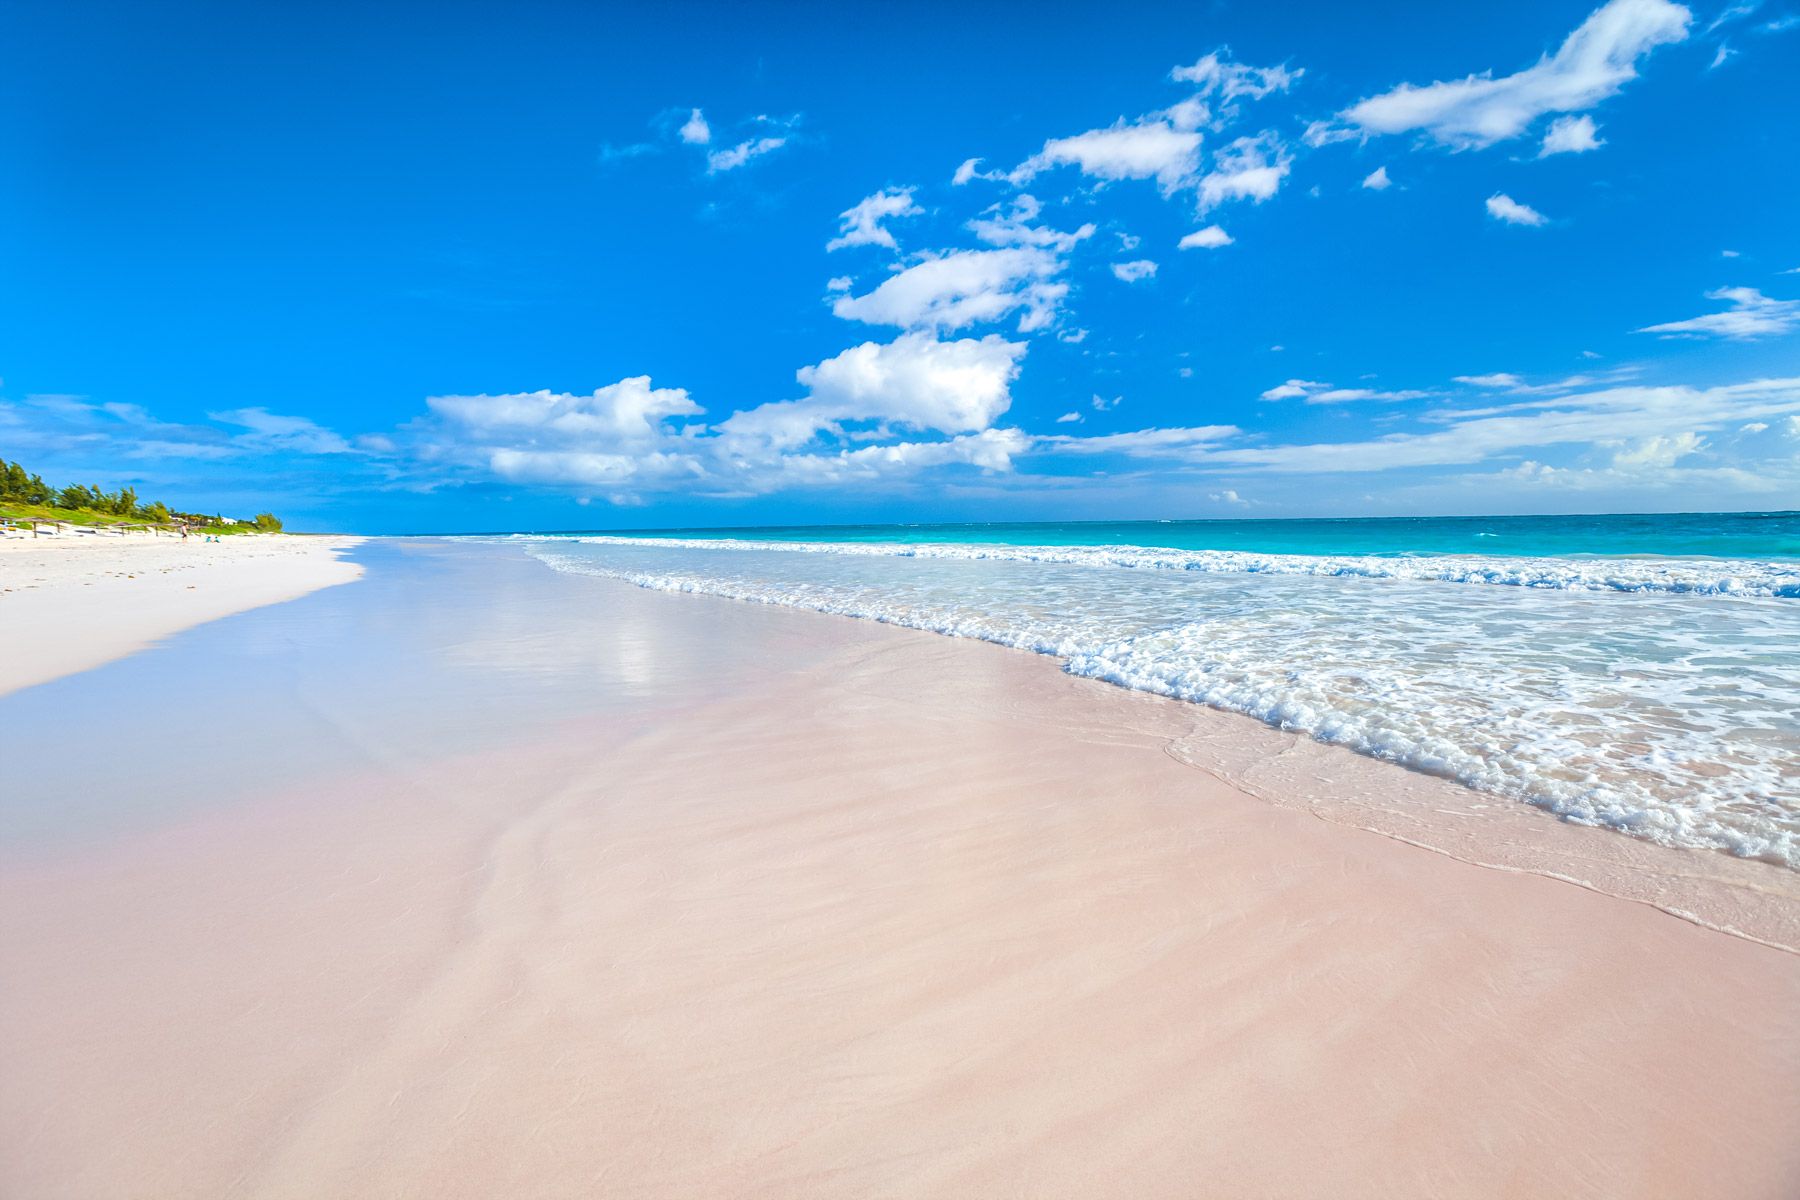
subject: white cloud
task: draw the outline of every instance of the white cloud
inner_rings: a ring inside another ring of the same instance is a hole
[[[1158,264],[1151,260],[1136,260],[1111,264],[1111,270],[1114,276],[1123,282],[1130,283],[1153,277],[1158,269]]]
[[[1637,439],[1693,433],[1700,435],[1760,418],[1786,417],[1800,411],[1800,378],[1756,381],[1707,389],[1684,387],[1625,387],[1523,402],[1473,415],[1450,412],[1438,416],[1441,427],[1427,432],[1398,433],[1363,441],[1223,448],[1206,456],[1210,463],[1285,473],[1354,473],[1473,464],[1527,450],[1556,446],[1621,446]]]
[[[1739,251],[1728,249],[1720,251],[1721,258],[1734,259],[1741,256]]]
[[[1581,112],[1595,107],[1637,76],[1637,61],[1658,46],[1685,40],[1692,13],[1669,0],[1609,0],[1568,36],[1556,53],[1517,73],[1496,78],[1489,73],[1419,86],[1407,84],[1357,103],[1342,114],[1342,119],[1366,135],[1421,131],[1442,144],[1457,148],[1478,148],[1519,136],[1544,114]],[[1319,138],[1335,141],[1321,130]]]
[[[864,296],[840,295],[832,304],[833,313],[844,319],[908,329],[931,328],[954,330],[978,323],[996,321],[1022,309],[1018,328],[1027,332],[1048,326],[1068,289],[1067,284],[1054,281],[1065,265],[1059,254],[1033,245],[986,250],[961,250],[928,259],[893,275]]]
[[[1115,409],[1122,403],[1122,396],[1115,396],[1109,399],[1103,397],[1095,393],[1091,398],[1090,405],[1095,411],[1103,412]]]
[[[1210,249],[1223,247],[1232,244],[1234,239],[1218,225],[1214,224],[1188,234],[1182,237],[1177,245],[1179,249],[1205,248]]]
[[[1490,373],[1492,374],[1457,376],[1453,377],[1454,382],[1477,387],[1495,389],[1516,389],[1523,383],[1519,376],[1509,373]]]
[[[682,388],[653,388],[649,376],[629,377],[585,395],[539,391],[524,393],[431,396],[426,403],[432,412],[458,428],[485,435],[520,430],[538,437],[572,440],[599,439],[611,446],[655,442],[668,435],[664,423],[671,417],[700,415],[703,411]]]
[[[1259,398],[1265,401],[1275,401],[1306,396],[1309,392],[1323,390],[1329,388],[1331,384],[1300,379],[1289,379],[1283,383],[1262,392]]]
[[[1241,97],[1260,99],[1274,92],[1285,91],[1305,73],[1302,69],[1289,70],[1284,66],[1258,68],[1230,61],[1229,50],[1221,50],[1205,56],[1192,65],[1173,69],[1170,76],[1173,81],[1197,85],[1199,96],[1217,95],[1226,102]]]
[[[1334,388],[1310,394],[1304,399],[1307,404],[1317,405],[1364,401],[1373,401],[1389,403],[1424,398],[1431,393],[1417,390],[1385,391],[1361,388]]]
[[[1490,216],[1505,223],[1535,227],[1545,225],[1548,219],[1541,213],[1527,205],[1519,203],[1504,193],[1494,193],[1485,202],[1486,210]]]
[[[352,446],[345,438],[307,418],[272,413],[261,407],[248,407],[229,411],[208,413],[209,419],[244,428],[248,431],[245,440],[253,442],[261,449],[289,451],[310,454],[338,454],[351,452]],[[116,413],[120,408],[135,408],[135,406],[102,406]]]
[[[1193,427],[1155,428],[1087,437],[1055,435],[1039,439],[1038,448],[1053,454],[1118,454],[1143,458],[1189,457],[1206,451],[1243,432],[1232,424]]]
[[[1705,293],[1708,299],[1727,302],[1730,306],[1727,310],[1689,319],[1658,324],[1636,330],[1641,333],[1653,333],[1668,337],[1718,337],[1737,340],[1746,340],[1786,333],[1800,325],[1800,301],[1780,300],[1765,296],[1757,289],[1746,287],[1727,287]]]
[[[1693,455],[1704,448],[1705,442],[1699,434],[1690,431],[1672,435],[1657,435],[1636,440],[1613,455],[1612,465],[1615,469],[1638,468],[1665,469],[1674,465],[1679,459]]]
[[[1595,150],[1606,143],[1597,137],[1597,126],[1589,115],[1559,117],[1553,121],[1542,140],[1539,158],[1564,153],[1583,153]]]
[[[996,246],[1031,246],[1050,250],[1058,254],[1066,254],[1080,242],[1092,237],[1097,228],[1091,223],[1086,223],[1073,232],[1060,231],[1045,225],[1033,224],[1041,213],[1041,203],[1033,196],[1027,193],[1016,196],[1010,203],[992,205],[979,217],[969,222],[966,227],[982,241]]]
[[[1712,33],[1724,25],[1746,16],[1754,14],[1762,5],[1762,0],[1747,0],[1747,2],[1731,6],[1720,12],[1706,27],[1705,32]]]
[[[704,495],[755,495],[787,487],[881,480],[935,467],[962,465],[1003,472],[1031,440],[1015,429],[994,428],[1011,403],[1010,389],[1026,346],[996,336],[941,342],[924,333],[909,333],[888,344],[864,343],[796,373],[807,395],[739,411],[712,428],[699,421],[704,412],[682,388],[654,388],[647,377],[629,378],[586,395],[543,392],[430,398],[431,420],[411,428],[420,461],[444,467],[473,467],[514,482],[606,491],[612,499],[669,489]],[[942,434],[941,440],[893,440],[904,434]]]
[[[1122,119],[1110,127],[1046,141],[1042,150],[1016,167],[1009,177],[1018,185],[1055,166],[1070,165],[1100,180],[1155,179],[1166,194],[1188,186],[1199,169],[1201,134],[1191,129],[1179,129],[1168,118],[1154,115],[1129,124]]]
[[[709,173],[720,173],[737,169],[756,158],[772,152],[787,144],[788,138],[781,136],[766,136],[743,141],[728,149],[709,152],[707,159]]]
[[[1385,391],[1363,388],[1336,388],[1327,383],[1298,379],[1290,379],[1261,393],[1260,400],[1271,401],[1300,398],[1310,405],[1324,405],[1363,401],[1374,401],[1388,403],[1423,398],[1431,393],[1414,390]]]
[[[981,158],[969,158],[959,165],[952,178],[952,186],[962,186],[975,179],[992,180],[1007,180],[1007,174],[1003,172],[978,170]]]
[[[859,245],[875,245],[897,250],[894,236],[882,223],[887,220],[917,215],[925,211],[913,201],[914,188],[909,187],[888,188],[867,197],[840,215],[840,235],[826,244],[827,252]]]
[[[711,130],[700,108],[693,108],[688,119],[678,130],[678,135],[683,142],[692,145],[705,145],[711,142]]]
[[[1063,414],[1056,418],[1056,423],[1061,424],[1076,423],[1080,423],[1084,421],[1084,415],[1077,411],[1071,411]]]
[[[1210,493],[1208,498],[1216,502],[1239,506],[1244,506],[1249,503],[1242,498],[1236,490],[1226,489],[1222,491]]]
[[[1212,169],[1199,182],[1199,206],[1202,213],[1228,200],[1247,199],[1259,204],[1275,195],[1291,166],[1291,159],[1273,132],[1265,132],[1252,137],[1240,137],[1212,156]]]
[[[1363,179],[1361,187],[1365,189],[1380,191],[1385,190],[1392,185],[1385,166],[1379,167]]]
[[[719,434],[739,454],[749,445],[779,451],[804,445],[823,430],[838,434],[845,422],[876,422],[878,427],[960,434],[987,430],[1011,405],[1010,387],[1026,347],[993,335],[942,343],[926,333],[911,333],[886,344],[863,343],[796,374],[809,393],[805,399],[770,403],[735,414],[719,425]]]

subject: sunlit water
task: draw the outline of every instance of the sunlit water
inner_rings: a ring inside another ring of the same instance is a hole
[[[637,584],[868,618],[1056,655],[1072,673],[1226,709],[1588,822],[1671,845],[1711,848],[1800,868],[1800,562],[1795,561],[1797,517],[1581,518],[1628,523],[1610,540],[1632,544],[1639,557],[1548,553],[1559,532],[1487,523],[1535,551],[1523,554],[1370,553],[1360,547],[1405,536],[1371,522],[1305,524],[1342,527],[1341,553],[1295,554],[1240,544],[1242,524],[1214,537],[1190,525],[1158,546],[1161,525],[1011,528],[1060,531],[1060,540],[1030,543],[887,527],[888,540],[754,535],[735,539],[584,536],[532,539],[530,550],[556,570],[624,579]],[[1678,537],[1746,551],[1744,556],[1640,556],[1648,520],[1676,520]],[[1415,541],[1479,537],[1485,530],[1464,525],[1450,535],[1414,527]],[[1080,544],[1079,536],[1127,535],[1136,543]]]

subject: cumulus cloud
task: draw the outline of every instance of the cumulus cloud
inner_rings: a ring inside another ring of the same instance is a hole
[[[1382,191],[1390,187],[1392,182],[1384,165],[1378,168],[1363,179],[1360,187],[1371,190]]]
[[[1726,302],[1729,306],[1726,310],[1693,318],[1644,327],[1636,332],[1657,334],[1664,337],[1719,338],[1747,340],[1786,333],[1800,326],[1800,301],[1782,300],[1767,297],[1753,287],[1727,287],[1705,293],[1708,299]]]
[[[1114,276],[1123,282],[1132,283],[1153,277],[1158,269],[1158,264],[1151,260],[1136,260],[1111,264],[1111,270]]]
[[[1697,433],[1690,431],[1671,435],[1657,435],[1636,440],[1613,454],[1612,467],[1621,469],[1636,468],[1667,469],[1679,460],[1699,452],[1705,445],[1704,439]]]
[[[1533,227],[1545,225],[1548,219],[1541,213],[1527,205],[1519,203],[1506,194],[1498,192],[1488,197],[1485,203],[1486,210],[1491,217],[1505,223]]]
[[[1229,200],[1247,199],[1259,204],[1274,196],[1290,170],[1291,159],[1277,137],[1271,132],[1266,131],[1255,136],[1238,138],[1212,156],[1211,169],[1199,182],[1199,207],[1203,213]]]
[[[906,334],[888,344],[864,343],[798,372],[797,378],[812,393],[806,402],[835,421],[871,420],[904,428],[954,434],[980,431],[994,424],[1010,405],[1010,389],[1026,344],[1007,341],[997,335],[942,343],[923,333]]]
[[[475,434],[527,434],[532,437],[568,441],[595,439],[612,446],[657,442],[669,434],[665,422],[675,416],[698,416],[704,411],[681,388],[653,388],[649,376],[629,377],[585,395],[539,391],[525,393],[449,395],[428,398],[426,407],[450,424]]]
[[[1019,185],[1056,166],[1073,166],[1085,174],[1107,182],[1131,179],[1155,179],[1166,194],[1189,185],[1199,169],[1202,135],[1194,129],[1180,129],[1165,116],[1152,116],[1128,124],[1122,118],[1113,126],[1046,141],[1042,149],[1015,168],[1009,179]]]
[[[1214,224],[1183,236],[1178,243],[1178,248],[1183,250],[1197,248],[1211,249],[1224,247],[1233,243],[1234,239],[1218,225]]]
[[[1685,40],[1692,17],[1690,10],[1669,0],[1608,0],[1567,37],[1557,52],[1518,72],[1496,78],[1490,72],[1421,86],[1406,84],[1359,102],[1340,115],[1344,126],[1366,136],[1419,131],[1439,143],[1457,149],[1483,147],[1522,135],[1539,117],[1552,113],[1574,113],[1591,109],[1616,93],[1638,75],[1637,62],[1657,47]],[[1319,140],[1331,140],[1329,130],[1319,130]]]
[[[840,235],[826,244],[827,252],[859,245],[875,245],[897,250],[894,235],[883,225],[883,221],[917,215],[925,211],[913,201],[914,189],[910,187],[885,189],[865,198],[840,215]]]
[[[1552,122],[1541,143],[1539,158],[1564,153],[1584,153],[1598,149],[1604,142],[1596,136],[1597,128],[1591,116],[1563,116]]]
[[[631,495],[669,490],[718,495],[760,494],[781,488],[889,478],[924,469],[956,465],[1003,472],[1031,443],[1020,431],[994,426],[1011,405],[1011,387],[1026,346],[996,336],[943,342],[925,333],[908,333],[889,343],[864,343],[796,373],[806,395],[740,410],[715,426],[704,424],[704,411],[683,388],[655,388],[648,377],[631,377],[585,395],[547,392],[432,397],[427,403],[432,419],[410,430],[423,462],[481,468],[507,481]]]
[[[1056,280],[1066,264],[1056,252],[1035,246],[1015,246],[996,249],[955,251],[925,260],[893,275],[865,295],[839,295],[832,304],[833,313],[843,319],[910,329],[934,328],[953,331],[977,323],[997,321],[1019,311],[1019,330],[1027,332],[1049,326],[1069,286]]]
[[[683,142],[692,145],[705,145],[710,143],[712,135],[710,127],[703,114],[701,108],[692,108],[689,118],[678,128],[678,135]]]

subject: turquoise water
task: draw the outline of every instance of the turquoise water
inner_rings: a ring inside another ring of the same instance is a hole
[[[1505,557],[1555,557],[1596,555],[1800,559],[1800,511],[1765,513],[1383,518],[1025,523],[982,523],[732,527],[607,531],[612,536],[812,542],[932,544],[959,543],[1048,546],[1128,546],[1306,555],[1472,554]]]

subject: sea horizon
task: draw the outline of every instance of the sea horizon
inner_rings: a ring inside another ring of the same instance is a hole
[[[1274,516],[1052,520],[724,523],[597,527],[492,529],[367,535],[424,538],[542,537],[713,538],[724,540],[864,541],[986,541],[1006,545],[1033,544],[1033,534],[1045,544],[1163,546],[1173,549],[1267,550],[1304,555],[1454,553],[1512,556],[1800,558],[1800,508],[1722,511],[1411,515],[1316,517]],[[1625,548],[1581,545],[1604,537],[1625,537]],[[1474,539],[1463,549],[1448,544],[1460,533]],[[1161,540],[1133,540],[1140,532]],[[1536,540],[1505,540],[1509,533]]]

